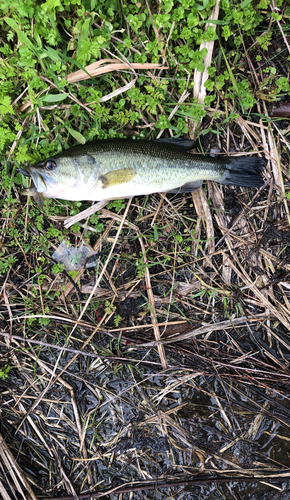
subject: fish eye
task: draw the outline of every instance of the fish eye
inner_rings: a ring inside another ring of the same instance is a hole
[[[45,169],[50,171],[54,170],[56,166],[56,162],[53,160],[47,160],[44,166]]]

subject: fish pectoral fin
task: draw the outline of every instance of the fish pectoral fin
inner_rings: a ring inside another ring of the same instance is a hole
[[[192,182],[186,183],[178,188],[173,190],[170,190],[169,193],[180,193],[185,192],[185,193],[194,191],[198,189],[202,186],[203,182],[204,181],[194,181],[196,182]]]
[[[35,201],[39,207],[43,207],[44,203],[44,198],[42,194],[37,192],[33,196]]]
[[[44,198],[42,194],[43,193],[38,193],[35,187],[30,187],[32,188],[28,188],[21,191],[21,194],[27,196],[32,196],[36,202],[40,207],[42,207],[44,203]]]
[[[100,176],[99,179],[102,183],[102,185],[103,189],[104,189],[121,184],[123,184],[129,182],[135,177],[136,173],[134,169],[130,168],[122,168],[124,169],[113,170],[108,172],[104,175]]]

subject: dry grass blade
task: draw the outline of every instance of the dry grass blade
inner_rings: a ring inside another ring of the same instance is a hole
[[[192,479],[187,476],[180,480],[177,480],[173,477],[166,480],[161,476],[152,480],[145,480],[141,482],[129,482],[117,487],[111,488],[102,493],[93,493],[89,496],[92,498],[101,498],[110,495],[117,494],[122,495],[128,493],[132,496],[134,492],[144,492],[144,496],[147,491],[169,489],[180,487],[187,488],[194,488],[197,486],[201,486],[205,487],[208,484],[212,484],[220,486],[224,483],[244,483],[246,484],[258,480],[262,483],[261,478],[280,479],[287,478],[287,473],[268,474],[267,471],[258,475],[251,474],[252,477],[246,476],[236,471],[234,475],[229,470],[221,471],[219,476],[215,475],[210,477],[206,476]],[[66,496],[64,497],[44,497],[43,500],[73,500],[72,496]],[[83,498],[86,499],[86,494],[78,496],[81,500]],[[214,469],[211,473],[217,473]],[[168,499],[168,495],[164,498]],[[268,484],[273,487],[271,483]],[[283,491],[280,488],[279,491]]]
[[[20,139],[24,129],[28,122],[30,118],[29,114],[24,120],[20,129],[17,134],[17,136],[14,142],[13,143],[11,148],[9,152],[8,159],[9,160],[14,151],[16,146]]]
[[[244,282],[247,288],[251,289],[261,302],[261,306],[265,307],[266,311],[270,311],[273,316],[279,319],[284,326],[289,330],[290,329],[289,316],[284,314],[274,306],[272,304],[258,288],[256,284],[252,282],[250,278],[245,269],[240,270],[231,260],[229,257],[227,260],[228,263],[237,274]]]
[[[99,102],[105,102],[122,93],[125,92],[134,86],[136,82],[137,78],[137,75],[136,77],[132,79],[129,83],[122,87],[121,87],[101,98]]]
[[[67,81],[70,83],[75,83],[82,80],[88,79],[92,77],[99,76],[106,73],[115,71],[127,70],[131,68],[125,63],[123,63],[116,59],[111,59],[107,58],[95,62],[85,67],[85,71],[83,70],[79,70],[69,74],[67,77]],[[134,69],[144,70],[149,69],[166,69],[169,67],[154,63],[130,63],[130,66]]]
[[[197,99],[199,103],[204,103],[204,99],[206,95],[206,89],[204,85],[208,78],[208,68],[211,64],[213,52],[214,44],[214,39],[209,41],[202,41],[200,45],[200,50],[207,49],[207,53],[203,59],[203,63],[205,67],[203,72],[201,72],[196,69],[195,68],[193,82],[194,80],[193,96]],[[217,1],[215,5],[209,18],[211,20],[217,20],[219,16],[219,0]],[[189,122],[189,128],[191,136],[194,137],[198,126],[199,126],[202,120],[202,118],[199,123],[197,122]],[[211,25],[216,31],[216,24],[210,23],[206,25],[208,30]]]
[[[255,322],[268,317],[268,314],[263,313],[257,316],[251,320],[248,319],[248,317],[244,317],[236,318],[218,323],[215,323],[200,327],[181,334],[177,334],[173,336],[167,340],[161,340],[160,343],[169,344],[179,342],[203,334],[219,330],[222,330],[239,326],[239,325],[243,325],[250,321],[254,321]],[[155,345],[151,341],[150,343],[140,344],[145,347],[149,347]]]
[[[168,365],[166,358],[164,346],[159,343],[161,338],[157,319],[156,318],[156,314],[152,289],[149,270],[146,264],[148,264],[148,261],[143,241],[138,230],[139,236],[139,241],[142,249],[144,265],[146,266],[145,273],[146,289],[150,306],[151,319],[156,343],[157,343],[157,347],[161,362],[163,368],[166,369]]]
[[[207,53],[203,60],[205,68],[202,73],[195,69],[194,76],[194,81],[193,96],[197,99],[199,103],[204,103],[204,99],[206,95],[206,89],[204,85],[208,78],[208,68],[211,64],[214,45],[214,40],[212,40],[207,42],[203,41],[200,46],[200,50],[207,48]],[[214,233],[211,213],[204,192],[200,189],[192,193],[193,200],[198,214],[206,225],[209,253],[214,253],[215,248],[214,241]],[[219,0],[218,0],[209,18],[211,20],[217,20],[219,15]],[[194,122],[190,124],[190,133],[192,137],[195,133],[197,128],[200,123]],[[216,30],[216,25],[212,23],[208,23],[207,28],[210,26]]]
[[[206,227],[207,237],[208,252],[210,255],[214,253],[215,249],[214,234],[214,230],[211,212],[209,206],[206,196],[202,188],[192,192],[192,197],[195,208],[198,215],[201,219],[205,226]]]
[[[0,456],[7,475],[11,476],[13,483],[12,490],[13,492],[14,487],[23,500],[38,500],[34,493],[31,487],[26,478],[24,473],[19,466],[17,462],[7,445],[2,435],[0,433]],[[7,493],[7,500],[9,497]],[[4,495],[3,498],[6,500]]]
[[[290,53],[290,46],[288,42],[287,38],[279,20],[277,19],[276,18],[276,22],[278,26],[282,36],[284,42],[287,48],[289,55]],[[278,10],[275,4],[275,1],[272,0],[270,7],[271,7],[272,12],[273,12],[277,10],[281,11],[280,10],[279,8]]]
[[[7,490],[3,484],[1,480],[0,481],[0,494],[2,495],[2,499],[5,500],[12,500],[10,496],[8,494]]]
[[[168,118],[169,123],[179,108],[182,103],[187,99],[190,94],[185,90],[179,99],[177,104],[176,105],[173,109]],[[156,138],[159,139],[163,133],[165,131],[161,129]]]
[[[204,71],[201,73],[196,69],[194,73],[194,87],[193,94],[195,98],[197,98],[199,103],[203,103],[206,95],[206,89],[204,85],[208,78],[208,68],[211,64],[213,52],[214,44],[214,40],[209,41],[202,41],[200,46],[200,50],[207,48],[207,53],[203,60],[205,67]],[[218,0],[215,5],[211,14],[209,17],[209,20],[218,20],[219,14],[219,0]],[[209,23],[205,26],[209,27],[213,27],[216,31],[216,24],[213,23]]]
[[[276,144],[274,138],[273,141],[275,152],[275,156],[276,158],[279,175],[280,184],[281,190],[281,194],[283,198],[283,201],[287,218],[289,226],[290,228],[290,216],[289,209],[288,200],[286,196],[285,187],[282,172],[280,160],[278,153]]]
[[[121,63],[116,59],[102,59],[85,67],[85,70],[80,70],[70,73],[67,77],[68,83],[74,83],[107,73],[114,71],[128,70],[131,67],[133,71],[136,69],[166,69],[169,67],[154,63],[129,63],[131,64]],[[108,100],[114,96],[131,88],[135,81],[136,80],[110,94],[101,98],[101,102]],[[54,83],[44,78],[50,85],[47,90],[43,90],[37,94],[37,98],[46,91],[57,87]],[[71,94],[67,97],[69,97],[90,113],[93,112],[79,101]],[[20,111],[22,112],[32,105],[31,100],[29,100],[20,107]],[[62,94],[66,92],[61,89]]]
[[[64,225],[67,230],[70,227],[74,224],[89,216],[93,215],[96,211],[100,210],[106,206],[109,201],[110,200],[103,200],[99,202],[94,204],[90,207],[84,210],[79,213],[64,220]]]
[[[93,296],[95,291],[99,285],[108,264],[111,258],[114,249],[121,231],[126,219],[130,205],[132,200],[130,198],[127,203],[127,205],[119,227],[107,259],[102,270],[97,279],[93,290],[92,291],[88,299],[87,300],[85,305],[78,319],[78,321],[80,321],[86,310]]]

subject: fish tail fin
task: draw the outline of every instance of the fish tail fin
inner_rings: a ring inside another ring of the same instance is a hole
[[[262,177],[262,173],[264,169],[266,164],[266,159],[259,157],[244,157],[233,157],[229,158],[229,161],[225,167],[225,171],[222,180],[218,181],[222,184],[228,185],[232,185],[244,187],[255,187],[259,188],[265,183]]]

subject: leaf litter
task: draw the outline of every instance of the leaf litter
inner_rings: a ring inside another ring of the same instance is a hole
[[[244,155],[250,147],[270,160],[274,175],[274,182],[268,168],[264,187],[257,191],[224,187],[207,181],[206,190],[183,195],[155,195],[135,198],[119,209],[98,207],[98,219],[105,229],[90,236],[90,248],[99,254],[98,269],[76,270],[74,275],[65,274],[61,269],[52,273],[52,263],[48,264],[44,277],[30,272],[39,265],[33,254],[18,247],[22,263],[5,275],[1,291],[1,366],[11,366],[8,381],[4,372],[0,378],[1,416],[0,453],[1,459],[0,492],[5,500],[13,497],[70,499],[111,497],[160,498],[188,498],[215,499],[219,494],[227,498],[289,498],[289,397],[290,369],[289,316],[290,304],[289,209],[285,186],[289,187],[287,164],[280,140],[262,124],[246,120],[236,112],[235,117],[219,138],[223,151],[237,140]],[[94,207],[89,207],[82,217],[85,223],[69,234],[71,241],[85,242]],[[69,226],[68,218],[47,216],[56,224]],[[11,217],[3,220],[3,224],[14,224]],[[211,120],[213,111],[208,111],[205,120]],[[38,230],[32,223],[27,232]],[[80,298],[78,290],[89,298]],[[230,101],[226,109],[232,111]]]

